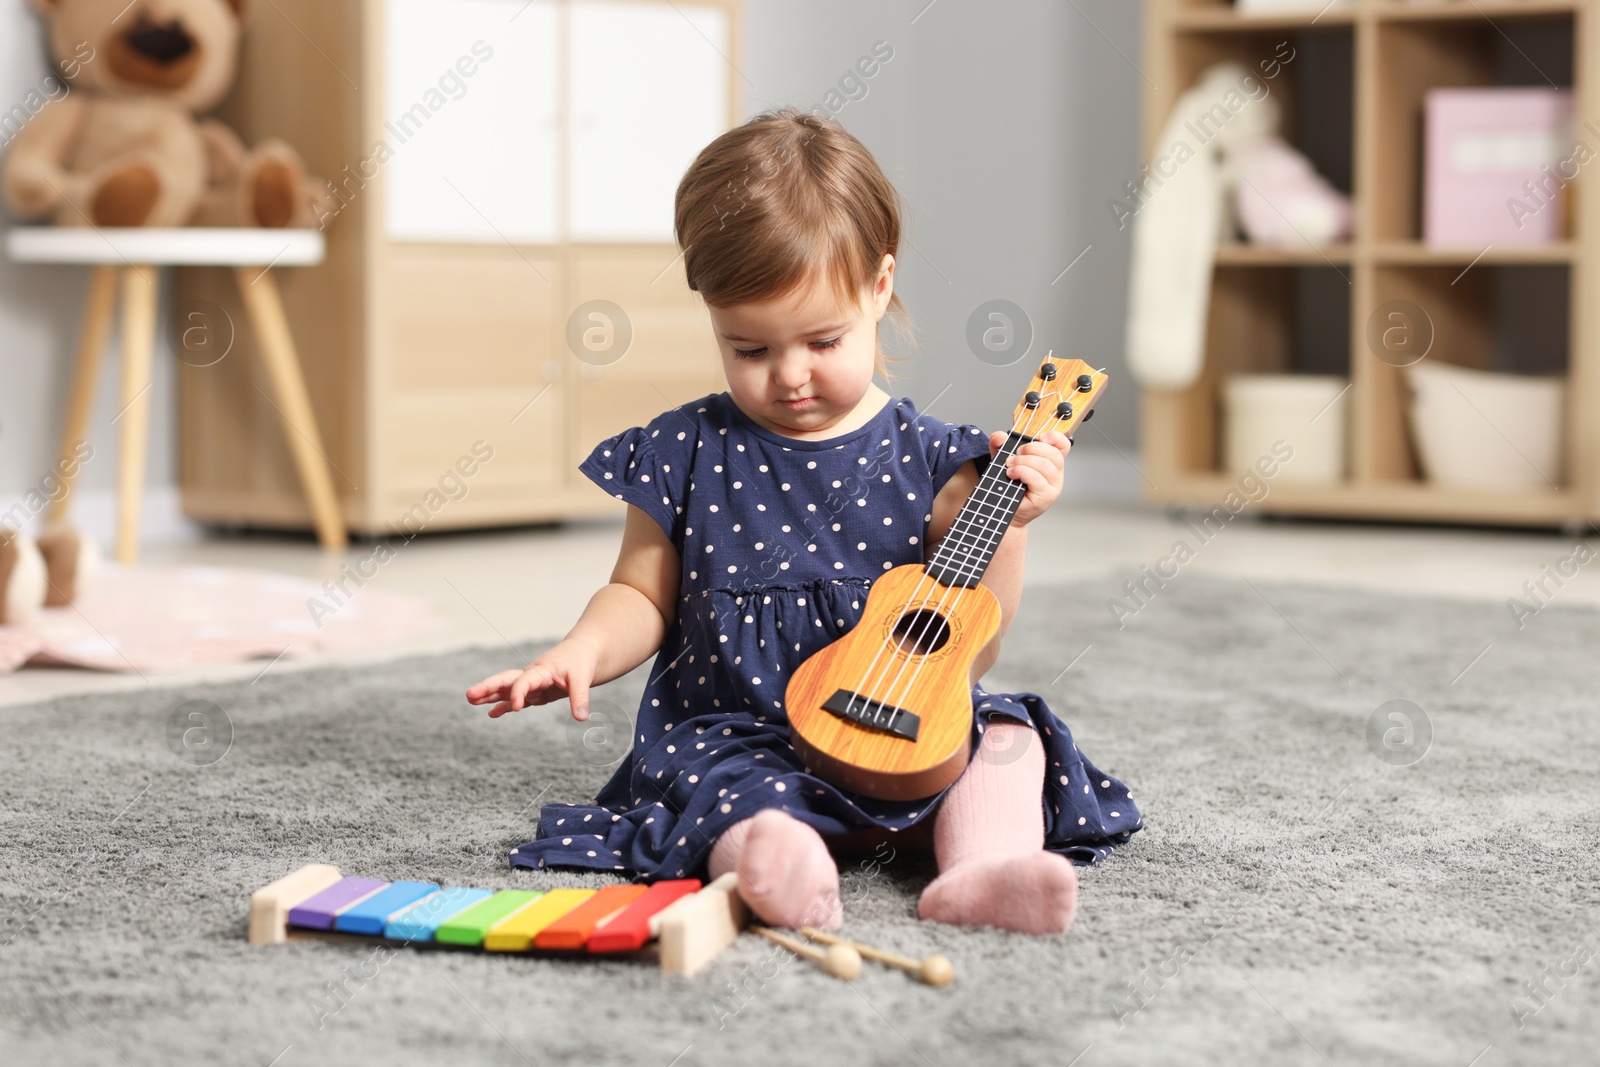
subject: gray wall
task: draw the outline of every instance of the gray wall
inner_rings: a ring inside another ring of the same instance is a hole
[[[1118,233],[1105,204],[1138,169],[1140,94],[1139,5],[1129,0],[934,0],[884,2],[752,0],[745,68],[748,114],[783,103],[822,108],[829,88],[879,39],[892,44],[895,55],[868,83],[865,98],[848,102],[835,117],[867,145],[909,203],[908,238],[897,267],[898,289],[912,311],[919,349],[896,386],[924,406],[949,384],[932,413],[948,419],[1004,427],[1025,383],[1024,365],[1047,350],[1109,368],[1112,388],[1080,442],[1109,451],[1106,436],[1132,456],[1137,438],[1135,391],[1122,355],[1129,247],[1128,232]],[[1035,329],[1028,361],[1000,368],[978,360],[968,348],[967,321],[982,302],[1007,299],[1025,310]],[[1063,277],[1060,273],[1088,246],[1089,252]]]
[[[894,390],[914,398],[931,412],[950,420],[1004,427],[1024,381],[1024,362],[1001,368],[979,361],[967,348],[967,321],[979,304],[998,297],[1023,307],[1034,327],[1033,356],[1079,357],[1111,370],[1113,385],[1068,472],[1094,475],[1115,495],[1134,484],[1137,476],[1106,440],[1135,455],[1135,390],[1121,358],[1129,237],[1117,231],[1104,204],[1137,169],[1140,73],[1138,5],[1130,0],[870,0],[747,0],[744,88],[747,115],[783,103],[823,108],[826,94],[879,39],[892,44],[895,56],[835,116],[872,150],[909,203],[907,239],[897,272],[899,290],[912,311],[919,349]],[[86,282],[84,269],[21,267],[0,261],[0,511],[22,496],[51,469]],[[0,2],[0,104],[9,109],[46,75],[37,22],[22,0]],[[163,337],[156,362],[149,481],[155,497],[146,514],[157,528],[174,523],[173,363]],[[105,516],[114,485],[117,384],[114,372],[103,381],[90,436],[97,454],[83,474],[84,505]],[[1075,267],[1056,280],[1075,256],[1093,245]],[[109,525],[91,521],[90,528],[109,539]]]

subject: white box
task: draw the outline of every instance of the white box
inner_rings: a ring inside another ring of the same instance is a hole
[[[1426,360],[1405,369],[1411,389],[1410,426],[1418,460],[1426,479],[1441,486],[1486,490],[1548,490],[1563,483],[1564,378],[1494,373]]]
[[[1293,457],[1282,463],[1273,483],[1329,485],[1344,481],[1346,468],[1346,426],[1348,405],[1338,398],[1350,383],[1341,377],[1281,374],[1238,374],[1227,377],[1223,386],[1225,473],[1234,474],[1253,469],[1259,458],[1272,455],[1275,442],[1283,441],[1293,448]]]

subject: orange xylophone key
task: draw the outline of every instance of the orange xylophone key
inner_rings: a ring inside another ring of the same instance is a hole
[[[641,884],[624,884],[604,887],[592,897],[545,927],[534,936],[534,947],[542,949],[582,949],[598,926],[645,894],[649,887]]]
[[[702,886],[700,879],[677,879],[661,881],[650,885],[644,893],[609,920],[595,929],[586,944],[590,952],[637,951],[651,939],[650,922],[651,918],[682,897],[698,892]]]

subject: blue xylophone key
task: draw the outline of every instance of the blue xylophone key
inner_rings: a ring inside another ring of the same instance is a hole
[[[391,917],[385,925],[383,936],[393,940],[432,942],[439,925],[493,895],[490,890],[456,886],[446,888],[419,901],[399,914]]]
[[[397,881],[339,914],[335,920],[334,929],[342,932],[375,936],[383,934],[388,919],[440,890],[438,884],[407,881]]]

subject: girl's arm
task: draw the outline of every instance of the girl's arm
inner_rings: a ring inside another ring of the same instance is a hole
[[[680,568],[678,551],[659,525],[639,508],[629,505],[621,550],[610,581],[592,597],[581,617],[564,640],[536,658],[527,668],[503,671],[467,689],[467,700],[474,705],[496,701],[488,715],[493,717],[568,696],[574,718],[584,721],[588,716],[588,689],[630,672],[657,651],[675,617]]]
[[[600,685],[630,672],[658,651],[675,617],[681,565],[678,551],[658,524],[642,510],[629,505],[622,545],[608,585],[598,591],[565,639],[593,648],[597,659],[593,685]]]

